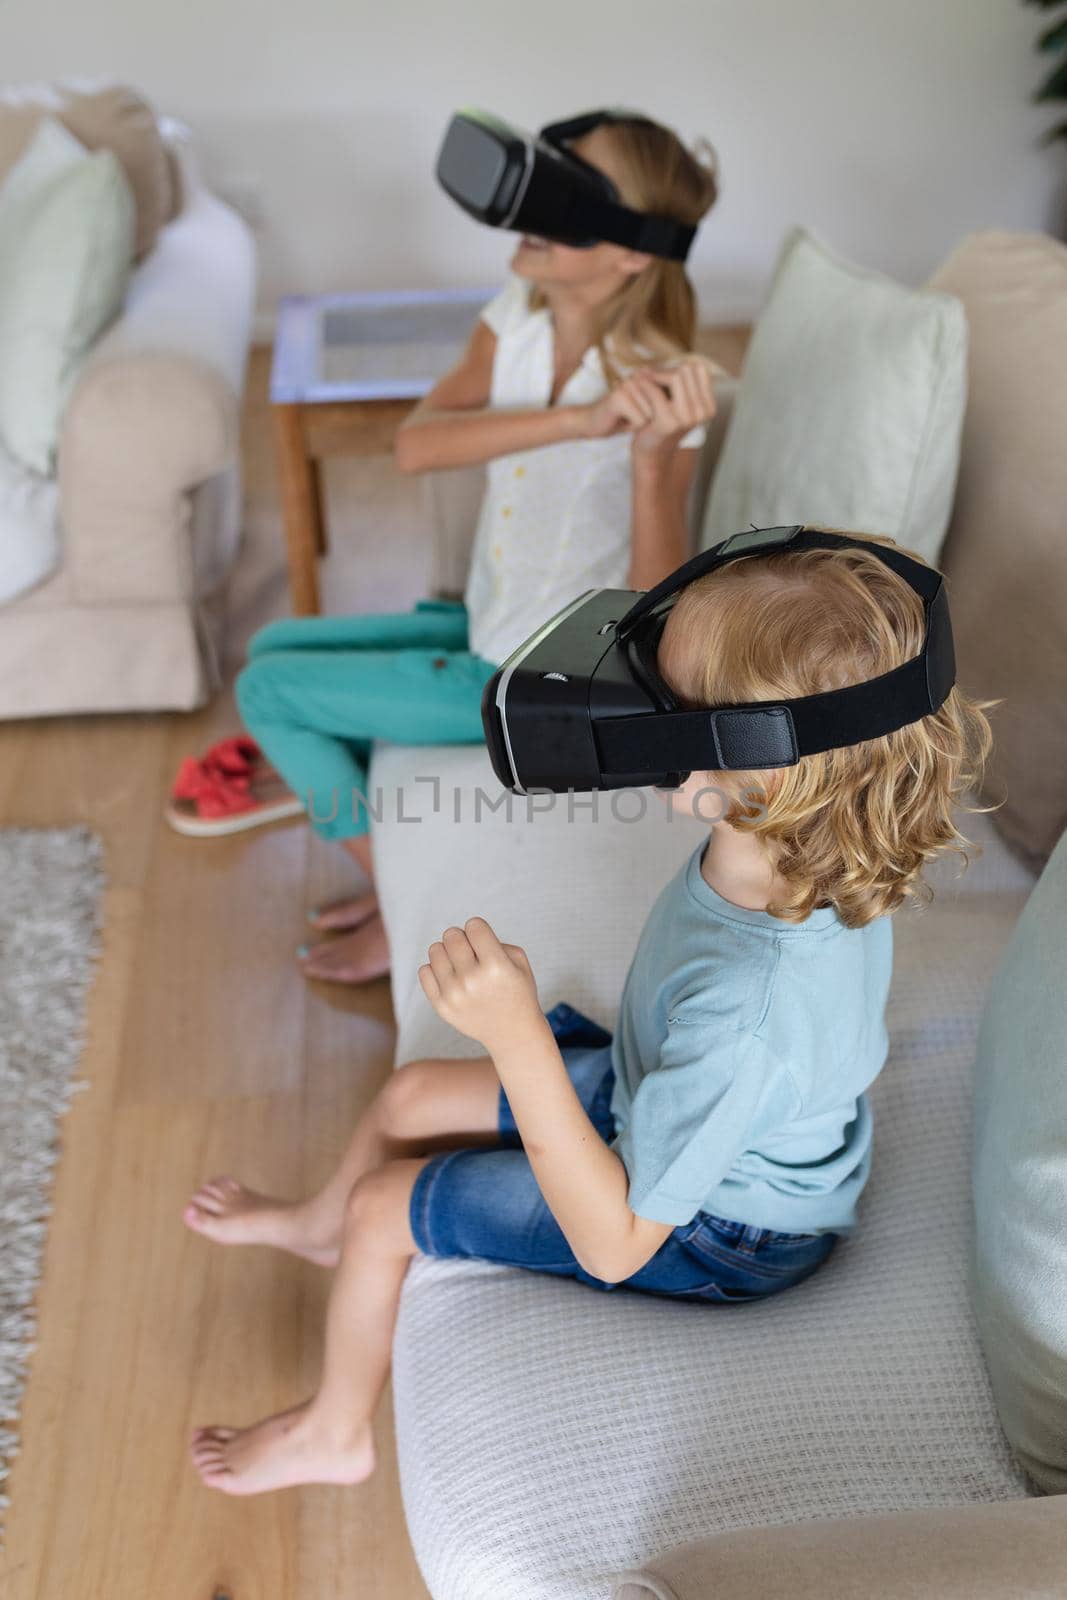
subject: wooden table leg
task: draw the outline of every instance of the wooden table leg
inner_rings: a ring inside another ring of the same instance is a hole
[[[315,457],[309,457],[309,468],[312,480],[315,509],[316,549],[319,556],[328,554],[328,538],[326,512],[322,472],[323,474],[323,463]]]
[[[318,553],[325,548],[321,495],[316,464],[308,452],[301,407],[297,404],[276,404],[272,406],[278,475],[287,547],[292,608],[295,615],[317,615],[320,607],[316,562]]]

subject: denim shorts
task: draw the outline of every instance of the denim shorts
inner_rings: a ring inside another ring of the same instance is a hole
[[[815,1272],[837,1243],[837,1233],[796,1234],[772,1231],[703,1212],[674,1229],[651,1259],[629,1279],[609,1284],[588,1274],[580,1265],[542,1195],[501,1088],[498,1146],[447,1151],[434,1155],[420,1171],[411,1195],[410,1224],[418,1251],[430,1256],[472,1258],[572,1279],[601,1290],[621,1289],[671,1298],[731,1304],[761,1299],[796,1285]],[[608,1144],[616,1132],[610,1106],[614,1081],[609,1034],[565,1005],[547,1014],[573,1086],[594,1127]]]

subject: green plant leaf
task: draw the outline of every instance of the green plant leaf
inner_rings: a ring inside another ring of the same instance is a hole
[[[1042,138],[1041,143],[1044,145],[1051,145],[1060,141],[1067,143],[1067,120],[1050,129]]]
[[[1034,94],[1034,100],[1039,103],[1050,100],[1067,99],[1067,58],[1056,66],[1042,85]]]
[[[1062,46],[1067,50],[1067,16],[1042,33],[1037,42],[1037,48],[1041,51],[1047,52],[1058,49]]]
[[[1049,11],[1054,9],[1059,5],[1063,4],[1063,0],[1024,0],[1025,3],[1038,9]]]

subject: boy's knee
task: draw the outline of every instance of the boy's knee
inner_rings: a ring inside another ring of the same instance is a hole
[[[363,1174],[355,1183],[349,1192],[345,1205],[345,1220],[348,1228],[361,1230],[369,1234],[385,1220],[387,1191],[382,1177],[383,1169],[379,1168]]]
[[[397,1068],[379,1091],[378,1102],[379,1118],[384,1132],[397,1137],[412,1136],[420,1131],[417,1125],[419,1108],[424,1110],[428,1087],[427,1076],[433,1069],[430,1063],[418,1060]]]

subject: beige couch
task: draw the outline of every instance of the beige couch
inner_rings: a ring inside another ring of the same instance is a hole
[[[0,608],[0,717],[195,707],[218,685],[222,585],[236,553],[240,529],[239,420],[254,298],[255,261],[251,233],[241,218],[204,188],[185,129],[155,116],[131,90],[111,88],[99,91],[32,91],[0,97],[0,178],[17,158],[37,118],[46,111],[61,118],[85,144],[113,149],[128,173],[137,208],[137,259],[121,314],[99,340],[82,370],[63,421],[56,483],[38,480],[32,500],[40,515],[58,514],[62,549],[60,569],[35,588]]]
[[[1029,786],[1028,723],[1045,728],[1044,707],[1059,639],[1027,627],[1027,608],[997,603],[1006,560],[994,545],[1008,505],[1014,587],[1041,586],[1041,613],[1067,599],[1067,548],[1048,532],[1062,512],[1062,452],[1054,448],[1067,362],[1067,326],[1054,306],[1036,352],[1027,289],[1050,270],[1067,295],[1067,250],[1040,239],[970,240],[938,276],[965,303],[971,335],[971,392],[957,505],[944,556],[954,602],[962,683],[1009,697],[996,716],[1020,762],[1000,761],[991,780],[1010,792],[1001,820],[1010,837],[1030,843],[1028,866],[987,815],[964,823],[983,851],[961,880],[948,860],[934,868],[935,903],[896,918],[889,1061],[874,1090],[875,1162],[858,1232],[796,1296],[724,1313],[600,1291],[485,1263],[416,1259],[406,1281],[395,1345],[393,1382],[402,1491],[414,1549],[434,1600],[819,1600],[1041,1600],[1064,1593],[1067,1504],[1037,1497],[1001,1432],[971,1299],[971,1070],[984,993],[1034,880],[1055,785]],[[391,943],[399,1060],[469,1050],[427,1007],[416,974],[431,938],[477,911],[529,951],[545,1006],[564,998],[611,1026],[636,929],[659,888],[693,848],[699,834],[652,805],[643,820],[515,802],[509,815],[478,808],[477,791],[500,796],[483,750],[381,748],[371,771],[385,803],[375,836],[381,895]],[[437,582],[444,591],[461,585],[478,477],[454,473],[429,486],[440,524]],[[734,386],[720,384],[721,413],[704,464],[713,473]],[[1067,728],[1040,751],[1052,773],[1067,763]],[[1014,415],[1002,415],[996,396],[1010,396]]]

